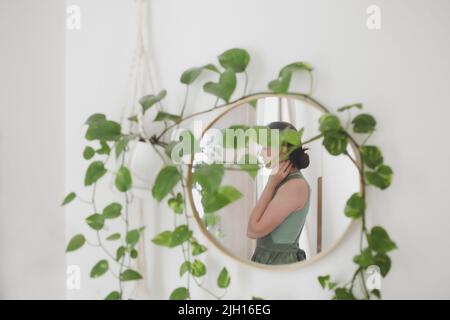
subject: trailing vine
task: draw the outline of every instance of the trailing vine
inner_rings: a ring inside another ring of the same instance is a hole
[[[217,277],[217,288],[213,290],[205,286],[207,267],[201,258],[208,248],[195,237],[190,221],[192,217],[187,210],[186,188],[196,187],[201,192],[205,213],[205,225],[217,224],[216,211],[241,198],[242,194],[234,187],[220,185],[225,171],[230,168],[218,163],[193,163],[191,167],[174,160],[174,156],[182,157],[188,154],[192,161],[194,153],[201,151],[200,143],[191,131],[185,130],[176,138],[169,139],[169,135],[185,121],[259,94],[290,94],[299,96],[325,108],[311,96],[313,66],[304,62],[291,63],[280,70],[277,78],[268,83],[270,92],[247,94],[248,80],[247,68],[251,57],[246,50],[234,48],[226,51],[217,57],[220,67],[212,63],[189,69],[182,73],[180,81],[185,87],[185,96],[178,115],[163,111],[161,103],[168,93],[164,90],[142,97],[139,101],[141,108],[138,113],[129,115],[127,129],[102,114],[92,114],[86,122],[87,129],[85,137],[88,143],[83,152],[83,158],[90,162],[85,174],[84,185],[91,188],[91,199],[86,201],[72,191],[64,198],[63,206],[77,198],[88,205],[92,213],[86,218],[86,222],[93,232],[89,237],[82,234],[74,235],[69,241],[66,251],[71,252],[79,249],[87,243],[102,250],[106,257],[92,266],[90,274],[91,278],[97,278],[110,271],[118,282],[117,290],[108,294],[105,299],[125,299],[124,282],[142,280],[142,276],[133,263],[139,255],[137,244],[143,239],[144,226],[130,230],[129,221],[129,207],[132,201],[132,176],[126,164],[130,154],[130,143],[145,143],[151,145],[164,164],[157,176],[151,190],[152,197],[159,202],[166,200],[167,205],[173,212],[173,229],[160,232],[151,239],[153,244],[171,249],[179,247],[183,260],[179,268],[179,276],[185,281],[183,285],[173,289],[169,299],[190,299],[193,284],[218,300],[224,297],[231,282],[231,277],[226,267],[222,268]],[[344,212],[347,217],[361,220],[361,241],[358,255],[353,258],[357,268],[352,278],[347,284],[341,285],[331,280],[329,275],[318,277],[323,288],[333,290],[335,299],[353,299],[357,297],[355,286],[359,282],[362,287],[362,298],[381,297],[378,290],[367,290],[363,276],[369,267],[375,265],[379,267],[384,277],[389,272],[391,261],[387,253],[397,247],[385,230],[379,226],[368,229],[365,218],[366,206],[365,188],[368,184],[385,190],[390,184],[393,172],[390,167],[384,164],[382,153],[379,147],[365,144],[375,130],[376,122],[372,115],[362,113],[351,119],[351,110],[362,109],[362,104],[352,104],[338,109],[339,113],[347,112],[347,124],[343,126],[340,118],[336,114],[326,113],[319,120],[319,135],[302,141],[303,129],[296,132],[282,132],[282,142],[287,141],[297,147],[323,138],[323,146],[332,156],[344,155],[350,158],[358,170],[363,188],[348,199]],[[211,73],[217,75],[219,81],[203,83],[203,91],[216,97],[214,105],[208,109],[186,115],[187,102],[192,84],[200,80],[203,73]],[[115,188],[123,195],[123,200],[109,203],[102,209],[98,206],[96,196],[97,185],[100,179],[104,179],[107,175],[113,176]],[[148,111],[156,105],[160,107],[153,121],[164,123],[164,127],[158,135],[146,136],[143,121]],[[292,76],[297,72],[309,74],[311,86],[308,93],[290,91]],[[109,220],[122,218],[124,228],[119,232],[105,235]],[[237,77],[241,72],[244,78],[244,89],[241,97],[231,101],[232,96],[236,95]],[[244,164],[231,168],[246,171],[253,177],[261,166]],[[353,158],[346,150],[350,142],[357,148],[357,158]],[[105,241],[115,244],[116,249],[114,253],[105,245]],[[365,135],[364,141],[359,144],[353,134]],[[192,180],[188,181],[186,171],[192,168]],[[189,140],[190,146],[188,150],[179,146]],[[100,148],[94,149],[93,142],[99,144]],[[255,107],[256,98],[249,103]],[[95,242],[87,241],[93,237]],[[231,147],[237,148],[233,142]],[[262,129],[256,126],[251,128]]]

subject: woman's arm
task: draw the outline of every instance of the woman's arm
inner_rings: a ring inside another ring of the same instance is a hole
[[[272,200],[270,200],[264,211],[257,220],[250,220],[247,233],[248,237],[256,239],[266,236],[282,223],[288,216],[293,211],[303,207],[306,203],[309,191],[306,182],[302,179],[292,179],[280,187]]]
[[[251,214],[248,225],[247,232],[248,237],[253,238],[259,238],[272,231],[277,225],[272,228],[272,224],[267,232],[268,228],[266,227],[268,220],[266,216],[268,212],[272,212],[274,207],[281,215],[277,214],[278,218],[272,222],[274,223],[285,214],[285,210],[290,210],[293,202],[295,202],[296,192],[297,188],[286,190],[285,185],[281,186],[273,200],[272,198],[275,187],[287,176],[293,165],[289,161],[284,161],[279,164],[279,167],[274,169],[262,194]],[[273,220],[274,215],[271,213],[269,221]],[[284,218],[295,209],[295,207],[285,215]],[[284,195],[282,197],[278,196],[278,194]],[[270,211],[267,210],[271,207]]]

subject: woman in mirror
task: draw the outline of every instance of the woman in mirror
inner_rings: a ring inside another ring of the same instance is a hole
[[[301,171],[309,166],[309,156],[305,152],[307,148],[299,147],[288,154],[287,150],[291,150],[292,145],[284,143],[277,154],[277,149],[262,147],[261,155],[272,171],[265,188],[252,211],[248,224],[247,232],[248,238],[257,239],[256,247],[251,259],[254,262],[271,265],[287,264],[305,260],[307,255],[299,246],[298,241],[304,226],[309,207],[311,189]],[[287,128],[296,129],[293,125],[287,122],[277,121],[269,124],[267,128],[282,130]],[[275,163],[274,159],[281,159],[279,163]]]

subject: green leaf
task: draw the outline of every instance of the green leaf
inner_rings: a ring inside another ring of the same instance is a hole
[[[109,219],[113,219],[119,217],[121,214],[122,206],[120,203],[114,202],[110,204],[103,209],[103,214],[104,218]]]
[[[204,245],[199,244],[197,241],[193,241],[191,245],[192,247],[192,255],[195,256],[199,255],[204,252],[208,250],[207,249]]]
[[[76,250],[80,248],[84,245],[86,241],[85,237],[81,234],[77,234],[70,240],[66,248],[66,252],[71,252]]]
[[[134,116],[130,116],[128,119],[129,121],[138,123],[138,116],[136,115],[132,115]]]
[[[169,299],[172,300],[184,300],[189,299],[190,296],[189,291],[187,288],[183,287],[178,287],[180,288],[176,288],[171,294]]]
[[[252,100],[248,102],[252,107],[256,109],[257,105],[257,100],[255,99],[256,100]]]
[[[184,84],[189,85],[193,83],[199,76],[202,72],[203,70],[207,70],[219,73],[219,70],[212,64],[207,64],[207,65],[200,67],[194,67],[184,71],[180,79],[180,82]]]
[[[192,231],[190,230],[189,229],[187,225],[181,225],[177,227],[176,227],[171,236],[170,247],[174,247],[179,245],[183,243],[188,240],[192,235]]]
[[[217,211],[229,204],[239,199],[243,196],[241,192],[232,186],[220,186],[216,192],[212,193],[206,192],[202,192],[202,198],[201,200],[205,213],[209,213]]]
[[[132,136],[122,136],[115,145],[115,153],[116,159],[119,158],[123,151],[126,150],[127,147]]]
[[[181,179],[181,174],[175,166],[170,165],[161,169],[157,177],[154,185],[152,189],[152,195],[157,201],[161,201],[166,195],[170,193],[172,189],[176,186]]]
[[[205,223],[206,227],[211,227],[217,225],[220,221],[220,217],[216,214],[213,212],[209,213],[205,213],[204,218]]]
[[[370,248],[374,251],[378,253],[386,253],[397,248],[396,244],[390,238],[387,232],[383,228],[379,226],[374,226],[371,230],[370,234],[367,235],[367,240]]]
[[[364,106],[360,103],[356,103],[354,104],[346,105],[336,110],[339,112],[343,112],[341,111],[349,110],[353,108],[362,109],[363,107]]]
[[[336,300],[356,300],[355,296],[346,288],[336,288],[335,291],[335,296],[331,299]]]
[[[147,95],[143,97],[139,100],[140,105],[141,104],[143,111],[144,115],[148,109],[163,99],[164,99],[167,94],[167,91],[165,90],[161,90],[156,96],[152,94],[151,95]]]
[[[93,184],[106,174],[107,170],[104,167],[104,166],[103,162],[99,161],[93,161],[89,166],[86,172],[85,178],[84,182],[85,186],[89,186]]]
[[[123,256],[124,258],[124,256],[126,252],[126,248],[124,246],[120,246],[116,251],[116,261],[119,261]]]
[[[237,73],[244,72],[246,68],[250,61],[250,56],[246,50],[237,48],[233,48],[222,53],[218,58],[221,66],[225,69],[232,69]]]
[[[364,214],[366,207],[365,200],[358,194],[360,193],[354,193],[349,199],[346,204],[345,211],[345,215],[350,218],[355,219],[359,218],[360,217]]]
[[[118,291],[114,291],[109,294],[108,295],[105,299],[106,300],[121,300],[121,296],[119,292]]]
[[[325,275],[327,276],[320,276],[319,275],[318,280],[322,288],[325,289],[327,286],[330,280],[330,275]]]
[[[280,141],[281,139],[281,144],[287,143],[291,144],[295,146],[299,146],[301,143],[300,137],[298,131],[290,128],[286,128],[281,131]]]
[[[161,121],[168,120],[172,121],[176,123],[180,122],[182,118],[181,116],[165,112],[161,111],[159,111],[153,121]]]
[[[130,172],[127,167],[123,166],[122,166],[117,173],[115,181],[116,188],[121,192],[125,192],[131,189],[132,184],[132,180]]]
[[[231,278],[227,269],[225,268],[227,267],[223,267],[217,279],[217,284],[219,288],[228,288],[229,284],[230,286]]]
[[[120,274],[120,280],[123,281],[133,281],[138,280],[143,278],[137,271],[130,269],[128,269],[126,270]]]
[[[204,264],[204,263],[197,259],[196,258],[192,264],[191,263],[190,270],[192,275],[196,277],[200,277],[205,275],[206,273],[206,267]]]
[[[251,154],[245,154],[238,163],[238,166],[243,170],[249,174],[252,179],[254,179],[257,175],[260,168],[257,157]]]
[[[114,233],[112,234],[105,239],[111,241],[118,240],[119,240],[121,236],[120,233]]]
[[[376,121],[373,116],[372,116],[368,114],[361,114],[357,116],[352,120],[353,127],[353,131],[356,133],[370,133],[374,131],[376,125]]]
[[[361,155],[364,162],[368,167],[374,169],[383,163],[383,156],[380,149],[378,147],[374,146],[362,146],[360,149]]]
[[[183,212],[184,208],[184,201],[182,196],[181,193],[177,193],[176,197],[173,197],[168,200],[168,204],[171,209],[172,209],[174,213],[179,214],[180,214]]]
[[[337,283],[333,282],[331,282],[330,277],[330,275],[326,275],[324,276],[320,276],[319,275],[318,280],[322,288],[325,289],[333,290],[337,285]]]
[[[172,236],[172,231],[163,231],[153,238],[152,241],[154,243],[161,246],[170,247]]]
[[[297,71],[306,71],[311,77],[311,72],[313,69],[311,65],[307,63],[303,62],[294,62],[282,68],[280,71],[277,79],[270,81],[268,85],[269,89],[276,93],[286,93],[289,89],[290,84],[293,73]]]
[[[370,248],[366,248],[358,255],[354,256],[353,261],[360,266],[364,268],[368,267],[375,264],[375,261]]]
[[[93,278],[97,278],[101,276],[107,272],[109,267],[108,261],[106,260],[100,260],[92,269],[90,273],[90,277]]]
[[[86,146],[83,152],[83,157],[85,160],[89,160],[95,155],[95,151],[92,147],[88,146]]]
[[[191,265],[189,261],[184,261],[180,267],[179,273],[180,275],[181,278],[186,272],[190,272],[190,267]]]
[[[90,124],[87,130],[85,137],[88,141],[94,140],[109,141],[114,141],[118,139],[121,135],[121,125],[116,122],[108,120],[98,120],[91,123]]]
[[[138,256],[138,252],[137,250],[133,248],[134,249],[131,249],[130,253],[130,257],[134,259],[136,259]]]
[[[328,131],[337,131],[341,130],[341,126],[339,118],[337,116],[330,114],[323,114],[319,119],[319,130],[322,134]]]
[[[137,243],[139,240],[140,234],[139,230],[135,229],[134,230],[130,230],[126,235],[126,243],[132,247],[134,247]]]
[[[96,113],[97,114],[92,114],[85,122],[86,125],[91,125],[93,123],[100,121],[106,120],[106,116],[104,114]]]
[[[380,290],[376,289],[374,289],[370,292],[377,297],[379,299],[381,299],[381,294]]]
[[[223,100],[228,103],[236,87],[236,75],[234,69],[228,69],[221,73],[218,83],[212,82],[208,82],[204,84],[203,88],[205,92],[215,95]]]
[[[323,145],[330,154],[336,156],[344,153],[347,149],[348,142],[347,135],[344,131],[326,131],[324,137],[323,141]]]
[[[224,173],[224,166],[221,164],[202,164],[196,167],[193,173],[193,184],[198,183],[202,187],[202,191],[211,192],[215,192],[219,186],[223,177]]]
[[[389,187],[392,181],[393,172],[391,168],[389,166],[383,165],[379,165],[376,170],[372,171],[366,171],[365,173],[366,182],[377,187],[383,190]]]
[[[103,141],[100,141],[100,148],[96,150],[97,154],[104,155],[109,155],[111,150],[107,142]]]
[[[388,273],[390,271],[391,265],[391,260],[390,258],[387,254],[383,253],[379,253],[374,256],[375,263],[380,269],[380,272],[383,277],[385,277]]]
[[[71,193],[67,194],[62,203],[61,206],[63,206],[73,201],[76,197],[76,193],[74,192],[69,192]]]
[[[96,230],[100,230],[103,228],[104,224],[104,216],[100,214],[96,213],[86,218],[86,222],[92,229]]]

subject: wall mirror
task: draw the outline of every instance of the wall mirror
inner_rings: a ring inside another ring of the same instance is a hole
[[[290,122],[297,130],[304,128],[302,142],[319,134],[319,117],[328,111],[307,97],[295,94],[256,94],[242,99],[229,105],[205,127],[201,135],[199,152],[192,155],[192,163],[188,166],[186,191],[196,220],[205,236],[222,252],[235,259],[248,264],[269,269],[305,265],[317,260],[333,250],[349,230],[352,220],[342,213],[347,200],[352,194],[361,190],[358,170],[347,156],[332,156],[325,150],[321,138],[306,144],[310,162],[308,167],[300,170],[310,187],[309,205],[303,225],[290,226],[298,231],[298,246],[307,256],[301,261],[290,263],[260,263],[251,261],[258,241],[247,236],[247,227],[250,215],[266,184],[271,170],[261,165],[258,171],[251,173],[236,165],[236,160],[247,154],[254,154],[255,158],[261,163],[260,147],[256,145],[252,152],[249,148],[223,148],[222,152],[226,153],[221,185],[234,187],[239,193],[232,192],[226,195],[233,198],[231,203],[221,208],[220,204],[212,209],[202,195],[201,187],[193,178],[193,173],[200,165],[209,163],[217,145],[216,133],[233,125],[252,126],[265,126],[274,121]],[[358,161],[355,145],[349,143],[347,151]],[[212,174],[211,179],[216,178]]]

